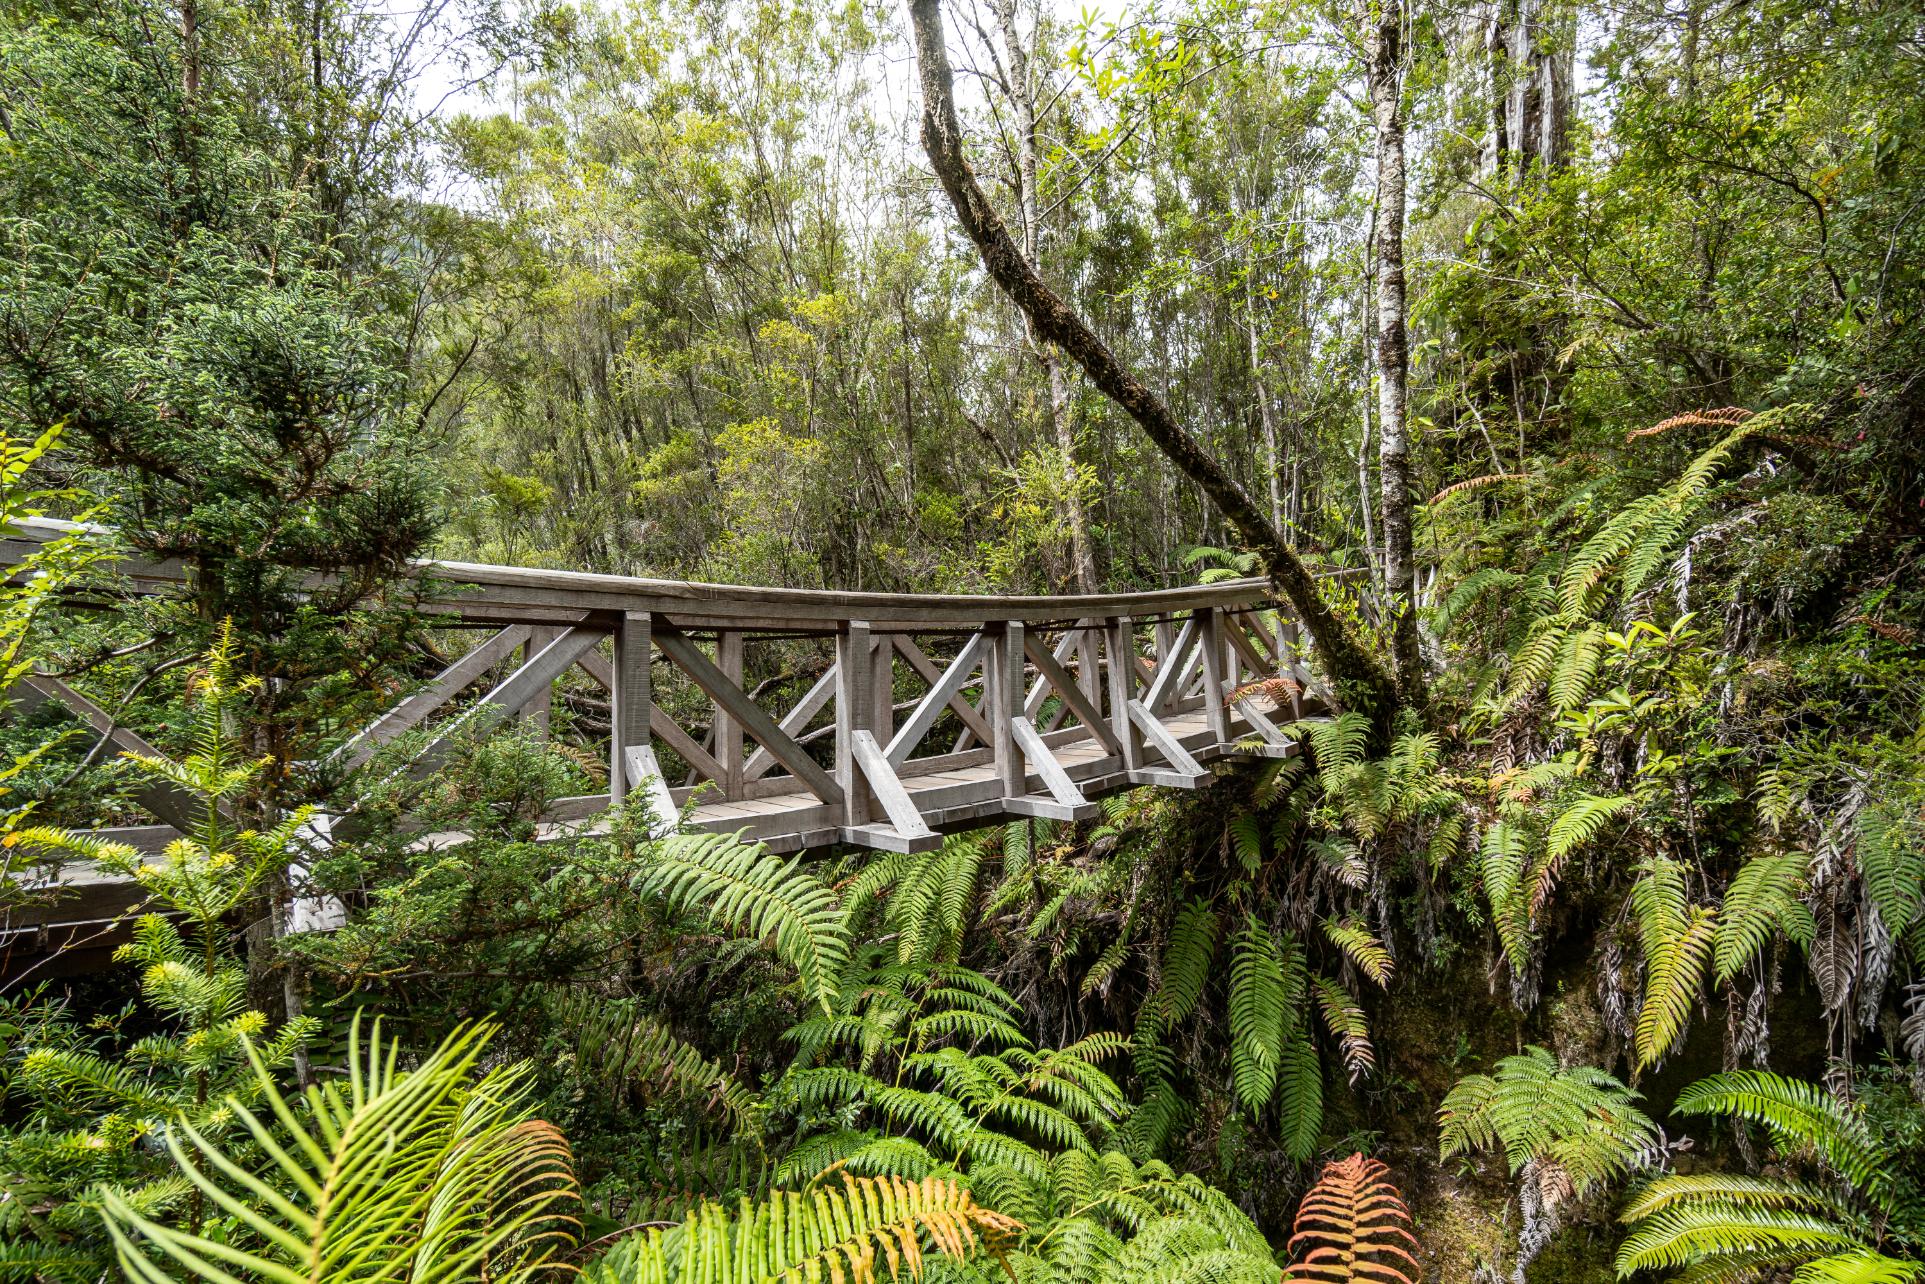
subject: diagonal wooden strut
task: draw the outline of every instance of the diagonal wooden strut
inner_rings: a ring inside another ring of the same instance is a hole
[[[1131,772],[1131,779],[1140,783],[1158,784],[1178,788],[1195,788],[1210,777],[1210,773],[1193,757],[1180,741],[1142,701],[1129,700],[1126,707],[1129,718],[1142,733],[1147,741],[1163,756],[1173,770],[1163,771],[1147,768]]]
[[[980,664],[988,645],[986,635],[979,633],[971,636],[954,661],[934,679],[929,691],[887,745],[885,755],[890,767],[899,767],[909,756],[941,714],[958,703],[967,708],[982,725],[981,735],[991,735],[988,725],[959,695]],[[906,650],[902,652],[916,668],[915,660]],[[907,645],[914,650],[914,642]]]
[[[748,698],[747,694],[684,635],[658,631],[654,642],[720,707],[727,710],[749,736],[768,750],[800,781],[826,803],[841,804],[845,793],[832,776],[812,759],[805,748],[779,727],[773,718]]]
[[[1031,635],[1024,638],[1024,650],[1047,684],[1055,689],[1063,704],[1109,752],[1121,754],[1121,742],[1078,682],[1062,665],[1054,653],[1042,646],[1040,640]],[[1086,653],[1083,660],[1085,666],[1093,664],[1095,660]],[[1088,646],[1087,640],[1080,645]]]
[[[458,717],[408,765],[409,773],[418,777],[437,767],[451,749],[456,733],[468,727],[485,728],[493,725],[527,704],[532,697],[547,688],[599,642],[604,633],[580,627],[570,627],[561,631],[554,639]]]
[[[993,740],[993,730],[984,715],[960,693],[969,685],[964,681],[947,697],[944,704],[956,713],[965,725],[966,734],[972,734],[986,744]],[[900,634],[895,637],[896,648],[917,674],[932,685],[942,680],[947,670],[940,669],[907,634]],[[984,635],[977,632],[965,646],[965,651],[972,651],[979,661],[983,653],[977,643]],[[967,678],[970,672],[966,668],[960,676]]]
[[[940,844],[940,838],[929,827],[893,769],[874,733],[865,729],[856,729],[851,734],[852,750],[872,795],[881,806],[895,832],[912,845],[926,842],[927,846],[911,846],[908,850],[928,850]]]
[[[381,747],[419,724],[517,648],[531,639],[530,625],[512,625],[502,629],[445,668],[436,678],[401,702],[348,741],[337,747],[325,760],[327,766],[344,771],[354,771],[370,760]]]

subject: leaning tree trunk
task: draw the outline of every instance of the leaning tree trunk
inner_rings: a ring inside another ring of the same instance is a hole
[[[1017,191],[1024,253],[1031,267],[1040,273],[1040,225],[1038,179],[1038,121],[1035,86],[1030,77],[1029,51],[1022,42],[1016,21],[1016,0],[995,0],[994,7],[1008,61],[1007,88],[1015,110],[1018,130]],[[1098,589],[1085,503],[1080,488],[1075,452],[1075,438],[1066,376],[1056,346],[1037,338],[1031,323],[1031,336],[1047,377],[1049,418],[1063,465],[1064,501],[1069,524],[1076,578],[1081,593],[1092,594]]]
[[[1041,280],[989,202],[965,159],[961,126],[954,103],[953,76],[945,47],[939,0],[909,0],[924,102],[920,135],[935,172],[992,279],[1020,307],[1043,339],[1052,342],[1082,367],[1094,385],[1132,417],[1161,452],[1198,485],[1266,564],[1272,583],[1302,621],[1345,706],[1369,713],[1381,733],[1387,730],[1400,706],[1396,685],[1324,600],[1307,568],[1257,504],[1176,420],[1169,407],[1113,354],[1073,309]]]
[[[1422,705],[1425,685],[1419,642],[1416,604],[1407,403],[1408,345],[1404,256],[1403,251],[1406,190],[1405,136],[1401,96],[1404,58],[1402,0],[1361,0],[1367,89],[1375,126],[1378,193],[1376,369],[1379,407],[1380,477],[1386,613],[1390,621],[1397,678],[1406,703]]]

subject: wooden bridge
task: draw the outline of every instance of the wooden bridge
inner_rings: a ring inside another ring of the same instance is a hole
[[[557,837],[592,826],[609,804],[645,799],[659,823],[743,834],[780,852],[849,844],[894,851],[927,850],[942,832],[1021,816],[1077,821],[1095,816],[1097,797],[1140,784],[1193,789],[1209,778],[1208,763],[1229,756],[1286,757],[1295,749],[1278,725],[1302,714],[1310,679],[1295,625],[1255,579],[1132,594],[1062,597],[884,594],[743,587],[437,561],[415,567],[413,586],[451,661],[311,768],[324,777],[344,778],[373,763],[423,776],[444,761],[458,739],[515,721],[546,728],[560,679],[575,669],[608,693],[607,791],[556,801],[543,831]],[[120,750],[151,751],[137,733],[55,677],[31,676],[13,694],[18,701],[59,700]],[[78,901],[30,926],[44,947],[93,922],[123,889],[90,886],[85,870],[65,873]],[[140,798],[157,823],[101,833],[146,849],[162,849],[187,817],[179,799],[157,789]],[[179,563],[128,563],[118,568],[135,594],[178,594],[186,578]],[[788,683],[749,683],[768,651],[814,658]],[[42,520],[0,541],[0,557],[13,566],[28,548],[69,528]],[[315,836],[324,843],[341,817],[323,817]],[[684,727],[706,711],[705,733]]]

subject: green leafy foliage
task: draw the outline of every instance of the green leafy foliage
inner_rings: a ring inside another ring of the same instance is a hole
[[[1641,1069],[1660,1062],[1680,1038],[1699,993],[1712,952],[1716,926],[1715,911],[1689,903],[1680,864],[1660,858],[1646,862],[1630,896],[1646,967],[1646,983],[1634,1030],[1638,1064]]]

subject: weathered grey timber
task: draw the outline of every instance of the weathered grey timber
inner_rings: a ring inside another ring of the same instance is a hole
[[[575,670],[609,694],[608,791],[555,802],[543,836],[559,839],[595,828],[609,805],[638,800],[696,830],[740,833],[781,853],[848,844],[902,852],[936,846],[941,832],[1011,817],[1087,820],[1103,795],[1139,785],[1198,788],[1215,760],[1289,756],[1296,748],[1278,725],[1303,714],[1310,679],[1290,621],[1258,579],[1129,594],[1053,597],[857,593],[697,584],[542,569],[427,562],[412,569],[416,602],[468,648],[312,764],[320,779],[351,781],[356,770],[428,772],[455,741],[516,720],[545,733],[557,682]],[[0,925],[0,946],[32,954],[90,938],[128,907],[130,888],[70,869],[61,878],[81,894],[49,913]],[[819,646],[820,660],[788,685],[784,708],[763,708],[746,678],[763,647],[795,647]],[[118,746],[145,747],[132,731],[61,683],[33,678],[28,698],[60,700]],[[179,563],[134,563],[119,568],[135,594],[177,594],[184,579]],[[710,711],[707,740],[685,729],[657,697],[672,686]],[[67,525],[36,520],[0,541],[6,565]],[[156,850],[177,834],[166,822],[116,831],[114,837]],[[168,798],[153,798],[157,820],[179,819]],[[426,742],[403,762],[396,744]],[[422,842],[459,842],[461,835],[424,835]]]

